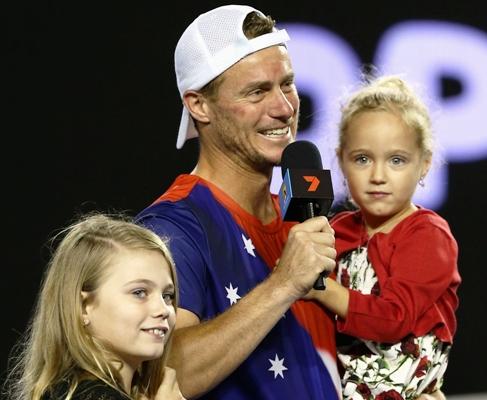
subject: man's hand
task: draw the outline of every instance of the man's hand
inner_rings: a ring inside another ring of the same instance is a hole
[[[335,263],[336,251],[334,247],[335,241],[333,230],[325,217],[314,217],[292,227],[289,233],[288,239],[281,256],[275,272],[283,283],[287,284],[295,294],[295,298],[298,299],[305,295],[312,287],[321,272],[326,271],[332,271],[335,267]]]

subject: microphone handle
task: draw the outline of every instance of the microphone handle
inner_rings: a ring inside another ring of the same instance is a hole
[[[328,274],[327,272],[322,272],[315,282],[313,286],[314,290],[325,290],[326,288],[325,279]],[[314,203],[309,201],[306,205],[306,213],[308,218],[312,218],[315,216],[314,207]]]

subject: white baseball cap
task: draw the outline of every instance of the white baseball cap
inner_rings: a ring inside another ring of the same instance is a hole
[[[237,5],[227,5],[216,8],[197,17],[186,29],[179,40],[175,50],[175,68],[178,88],[182,99],[185,92],[189,90],[199,90],[230,67],[246,56],[259,50],[276,45],[283,44],[291,39],[284,29],[279,30],[275,28],[272,32],[250,39],[246,37],[243,31],[243,23],[247,15],[252,12],[256,12],[264,16],[262,12],[249,6]],[[198,137],[198,133],[189,113],[183,103],[183,109],[176,146],[179,150],[189,138]]]

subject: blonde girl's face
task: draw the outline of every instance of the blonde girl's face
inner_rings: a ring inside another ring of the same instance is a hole
[[[154,250],[132,250],[122,249],[116,253],[99,288],[93,293],[89,294],[85,305],[83,317],[88,323],[85,328],[89,330],[92,335],[110,346],[115,355],[121,359],[124,364],[137,369],[141,362],[161,357],[166,343],[175,323],[175,307],[173,303],[175,296],[175,289],[171,274],[170,266],[161,252]]]
[[[405,217],[416,209],[412,202],[412,198],[420,178],[426,174],[430,165],[430,158],[424,156],[422,151],[418,145],[417,133],[405,124],[399,114],[386,111],[365,111],[353,117],[346,132],[346,138],[345,145],[340,154],[340,160],[343,172],[348,183],[350,194],[362,211],[367,225],[372,228],[382,225],[390,219],[399,216]]]

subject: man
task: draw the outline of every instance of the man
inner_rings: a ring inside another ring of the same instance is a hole
[[[333,320],[314,303],[299,300],[310,290],[321,272],[333,270],[335,263],[334,234],[325,217],[317,217],[300,224],[283,223],[277,200],[269,191],[273,167],[279,164],[284,148],[296,138],[299,106],[292,67],[285,44],[289,39],[286,32],[275,28],[273,19],[250,7],[234,5],[217,8],[199,16],[184,32],[175,49],[175,63],[178,86],[184,105],[177,143],[180,149],[187,138],[200,137],[200,151],[198,162],[192,173],[178,177],[166,193],[138,215],[138,220],[161,235],[168,236],[177,267],[181,300],[177,316],[177,325],[169,364],[176,369],[181,390],[185,396],[213,399],[339,399],[339,382],[336,366]]]

